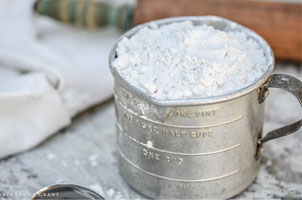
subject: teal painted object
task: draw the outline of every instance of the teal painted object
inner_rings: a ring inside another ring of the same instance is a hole
[[[106,3],[94,0],[36,0],[34,7],[35,12],[41,15],[45,15],[55,19],[59,21],[78,26],[82,27],[93,28],[108,26],[116,27],[124,31],[129,29],[132,24],[132,17],[133,7],[125,4],[116,6]]]

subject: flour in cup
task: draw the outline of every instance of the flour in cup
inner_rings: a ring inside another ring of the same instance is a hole
[[[243,32],[225,32],[206,25],[201,25],[195,26],[189,21],[163,25],[159,27],[153,22],[147,27],[143,28],[130,38],[123,38],[118,44],[116,52],[118,57],[113,61],[112,65],[128,83],[157,99],[164,100],[202,98],[224,95],[241,89],[252,84],[264,74],[268,67],[264,51],[255,41],[251,39]]]

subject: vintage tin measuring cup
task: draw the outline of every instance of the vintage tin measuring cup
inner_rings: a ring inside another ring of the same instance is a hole
[[[262,144],[272,139],[290,134],[298,130],[302,124],[302,120],[271,132],[262,137],[262,130],[264,119],[264,106],[263,102],[268,92],[268,87],[280,88],[288,91],[295,95],[302,106],[302,85],[301,81],[291,76],[279,74],[271,75],[274,65],[274,57],[270,47],[260,36],[247,28],[225,19],[211,16],[204,17],[179,17],[152,21],[160,26],[166,24],[190,20],[196,25],[203,24],[211,25],[218,29],[228,31],[242,31],[259,44],[264,50],[267,61],[267,70],[259,80],[247,87],[229,94],[215,97],[198,99],[160,101],[153,98],[129,84],[111,65],[112,61],[117,57],[115,45],[110,56],[110,68],[115,80],[115,101],[117,121],[117,137],[120,173],[129,185],[139,192],[151,198],[180,198],[184,199],[193,198],[229,198],[243,191],[254,179],[258,174]],[[122,37],[130,37],[140,29],[148,25],[148,23],[136,27],[125,33]]]

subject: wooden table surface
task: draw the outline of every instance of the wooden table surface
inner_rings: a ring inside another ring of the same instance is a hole
[[[56,183],[71,183],[80,184],[93,189],[98,192],[107,199],[140,199],[145,198],[128,187],[119,174],[116,158],[117,153],[115,147],[115,120],[113,102],[110,100],[83,113],[76,117],[71,125],[58,133],[37,147],[27,152],[0,161],[0,199],[27,199],[36,191],[48,185]],[[296,199],[302,199],[302,129],[299,133],[267,143],[263,151],[263,155],[260,172],[257,178],[250,187],[236,197],[238,198],[269,199],[291,198]],[[278,90],[271,90],[270,95],[266,102],[266,121],[264,129],[264,133],[267,131],[298,119],[302,116],[302,111],[298,103],[294,97],[285,92]],[[288,64],[279,64],[276,71],[294,75],[302,78],[302,68]],[[11,197],[4,197],[4,194],[9,194]]]

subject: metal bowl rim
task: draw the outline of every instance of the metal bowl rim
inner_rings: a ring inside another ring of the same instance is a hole
[[[46,186],[34,193],[30,199],[31,200],[33,200],[40,194],[47,191],[47,190],[52,189],[58,187],[63,187],[61,186],[68,187],[74,187],[90,191],[94,193],[96,195],[100,197],[100,199],[104,199],[99,193],[92,189],[85,187],[82,185],[70,183],[56,183],[58,184],[54,184],[48,185]]]

